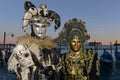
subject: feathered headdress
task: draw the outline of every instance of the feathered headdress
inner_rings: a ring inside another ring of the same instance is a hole
[[[72,18],[74,19],[71,19],[65,23],[65,24],[61,32],[59,33],[64,35],[64,38],[68,39],[66,40],[71,40],[74,36],[75,35],[79,36],[80,40],[81,38],[83,42],[91,38],[90,37],[90,36],[87,32],[86,26],[84,21],[76,18]]]
[[[22,29],[23,29],[25,33],[26,31],[26,29],[29,24],[31,25],[31,22],[35,22],[31,20],[34,20],[32,19],[36,17],[39,18],[41,19],[39,20],[44,19],[48,22],[47,23],[51,24],[54,20],[55,24],[54,28],[55,30],[55,31],[59,28],[61,23],[60,16],[55,12],[51,10],[48,10],[46,4],[40,4],[40,5],[37,9],[36,6],[34,4],[29,1],[26,1],[24,4],[25,13],[24,16],[22,25]]]

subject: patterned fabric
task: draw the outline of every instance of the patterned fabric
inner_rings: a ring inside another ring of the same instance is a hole
[[[64,54],[62,57],[62,66],[63,66],[61,70],[61,76],[60,80],[99,80],[99,76],[98,65],[97,54],[89,50],[90,51],[82,50],[81,54],[80,54],[76,57],[75,58],[71,57],[72,55],[73,54],[69,52]],[[93,79],[94,78],[96,79]]]
[[[23,36],[22,36],[18,38],[18,44],[16,46],[20,45],[25,46],[27,47],[24,49],[28,49],[32,58],[31,63],[33,60],[34,64],[35,65],[31,65],[29,64],[27,59],[29,58],[22,58],[27,61],[24,61],[25,65],[26,64],[28,63],[30,66],[27,65],[29,70],[30,70],[29,67],[33,67],[33,66],[37,67],[37,69],[35,68],[36,69],[32,72],[29,71],[27,74],[25,73],[22,77],[22,80],[59,80],[55,78],[57,78],[57,72],[58,66],[57,66],[59,63],[59,56],[56,52],[55,47],[56,46],[54,42],[53,42],[51,38],[46,36],[43,40],[39,40],[38,38],[35,38],[31,36],[28,34]],[[18,62],[16,58],[15,59],[14,54],[18,53],[18,49],[17,48],[15,49],[14,50],[10,58],[8,64],[9,62],[9,66],[11,64],[10,68],[15,70],[17,74],[18,72],[18,70],[16,70],[18,67],[17,65],[22,62],[23,64],[22,60],[21,62]],[[29,72],[32,73],[32,76],[31,75],[29,79],[23,79],[24,77],[26,78],[25,75],[28,76],[30,75],[28,74]],[[24,51],[20,47],[21,51],[20,49],[19,52],[23,52]],[[30,78],[34,75],[34,79],[32,79]],[[21,69],[21,67],[23,68],[25,67],[20,66]],[[18,74],[15,75],[19,76]],[[14,67],[15,65],[16,67],[16,68]],[[25,72],[27,71],[23,70]],[[48,60],[48,64],[47,62]],[[34,73],[35,71],[35,75]],[[26,67],[25,68],[26,70]]]
[[[58,59],[59,57],[57,53],[56,53],[54,49],[56,45],[55,44],[49,36],[47,36],[43,39],[45,40],[40,41],[39,39],[31,37],[31,36],[27,34],[28,35],[23,36],[19,38],[18,43],[20,43],[24,45],[25,44],[27,45],[29,49],[33,52],[34,56],[33,54],[32,56],[34,60],[34,62],[37,67],[37,69],[35,71],[34,80],[45,80],[43,79],[48,80],[58,80],[56,79],[57,77],[57,72],[54,70],[53,69],[52,64],[53,65],[57,65],[59,63]],[[51,57],[51,63],[52,65],[48,66],[44,67],[42,63],[42,61],[44,61],[48,60],[48,55],[52,56]],[[39,58],[42,57],[41,59]]]

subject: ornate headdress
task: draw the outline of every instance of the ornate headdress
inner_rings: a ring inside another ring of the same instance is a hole
[[[73,29],[69,32],[68,36],[68,40],[72,40],[76,38],[76,37],[80,39],[82,39],[82,35],[83,36],[81,31],[78,29]]]
[[[22,28],[24,31],[25,33],[26,31],[26,29],[28,25],[33,25],[31,24],[38,21],[39,22],[43,22],[49,24],[48,27],[54,20],[55,24],[55,27],[54,25],[55,31],[59,28],[61,23],[60,16],[55,12],[51,10],[48,10],[46,4],[40,4],[40,5],[37,9],[36,6],[29,1],[26,1],[24,5],[25,10],[25,14],[23,20]],[[40,19],[35,21],[36,20],[34,20],[35,17],[38,18]]]
[[[80,38],[83,42],[91,38],[90,37],[90,36],[87,32],[86,25],[85,27],[85,22],[76,18],[72,18],[74,19],[71,19],[65,23],[64,27],[60,33],[61,34],[65,35],[64,36],[64,38],[66,38],[68,40],[72,40],[75,36],[75,35]]]

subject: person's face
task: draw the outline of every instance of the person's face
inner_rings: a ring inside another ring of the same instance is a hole
[[[75,38],[71,40],[70,43],[70,47],[72,51],[77,52],[81,49],[82,42],[81,41],[79,38]]]
[[[44,38],[46,34],[46,26],[44,24],[40,23],[35,23],[33,26],[33,30],[36,36],[40,38]]]

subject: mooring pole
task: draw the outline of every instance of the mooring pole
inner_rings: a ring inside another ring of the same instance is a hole
[[[5,48],[6,36],[6,32],[4,32],[4,35],[3,46]]]

